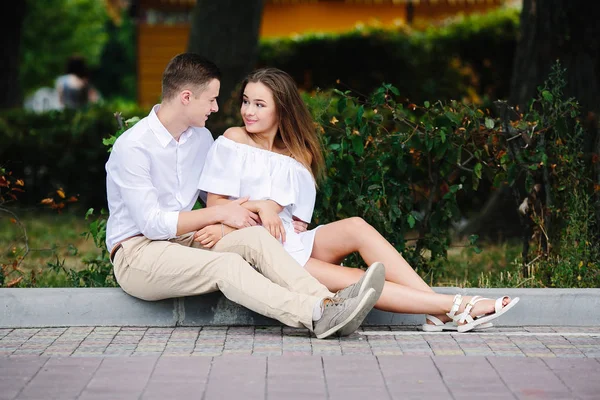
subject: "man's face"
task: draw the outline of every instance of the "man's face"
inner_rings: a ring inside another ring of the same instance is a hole
[[[219,107],[218,108],[217,98],[219,94],[220,86],[220,81],[214,78],[202,91],[197,90],[190,97],[190,103],[188,104],[189,110],[190,126],[204,127],[210,114],[218,111]]]

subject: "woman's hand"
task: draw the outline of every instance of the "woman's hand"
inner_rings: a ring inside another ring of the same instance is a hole
[[[293,225],[295,233],[299,233],[307,231],[308,225],[306,222],[299,220],[294,220],[293,223]]]
[[[286,235],[284,226],[282,221],[274,207],[268,206],[260,207],[258,213],[262,223],[263,227],[274,237],[284,243],[286,239]]]
[[[203,247],[207,248],[211,248],[215,246],[221,238],[229,233],[233,232],[235,229],[227,225],[221,224],[215,224],[213,225],[209,225],[198,231],[194,235],[194,241],[200,243]]]

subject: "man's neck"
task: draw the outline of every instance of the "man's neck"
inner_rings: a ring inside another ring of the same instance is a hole
[[[189,126],[179,112],[172,107],[167,104],[161,104],[157,112],[156,113],[159,120],[176,141],[180,141],[179,140],[181,136],[189,127]]]

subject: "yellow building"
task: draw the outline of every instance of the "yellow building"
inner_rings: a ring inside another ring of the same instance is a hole
[[[465,14],[484,11],[503,5],[507,0],[265,0],[261,23],[260,38],[267,38],[287,36],[312,32],[334,33],[348,31],[360,24],[390,27],[424,21],[438,20],[461,13]],[[186,50],[190,28],[191,11],[197,0],[137,0],[137,50],[138,102],[144,106],[155,104],[161,93],[160,83],[162,72],[168,61],[175,55]]]

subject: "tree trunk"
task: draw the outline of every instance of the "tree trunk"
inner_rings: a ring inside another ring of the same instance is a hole
[[[2,67],[3,71],[0,77],[0,109],[4,109],[21,106],[22,102],[21,91],[19,83],[19,71],[20,55],[21,33],[22,25],[26,11],[26,0],[21,0],[12,3],[10,6],[5,6],[0,18],[0,26],[3,26],[0,36],[0,45],[2,49],[3,56]]]
[[[592,160],[592,152],[600,156],[600,137],[598,125],[598,116],[600,112],[600,26],[597,22],[600,18],[600,9],[587,0],[523,0],[523,7],[521,17],[521,35],[516,51],[511,82],[510,104],[519,105],[522,111],[537,93],[537,87],[546,80],[555,60],[560,60],[561,66],[566,69],[566,78],[565,96],[575,98],[581,106],[581,118],[586,134],[584,145],[588,152],[587,157],[588,161]],[[600,163],[595,164],[597,183],[600,184]],[[600,225],[600,209],[597,209],[597,220]]]
[[[523,106],[536,95],[536,89],[547,77],[555,60],[559,59],[563,67],[567,69],[565,94],[576,98],[582,106],[582,111],[597,111],[600,106],[600,24],[596,24],[600,17],[600,7],[593,7],[589,0],[524,0],[521,18],[521,35],[516,51],[511,84],[511,103]]]
[[[217,64],[222,73],[220,96],[221,103],[225,103],[234,95],[233,91],[241,81],[256,65],[258,54],[258,39],[263,7],[263,0],[245,0],[242,6],[238,0],[198,0],[192,14],[192,23],[188,47],[188,51],[196,53],[206,57]]]

